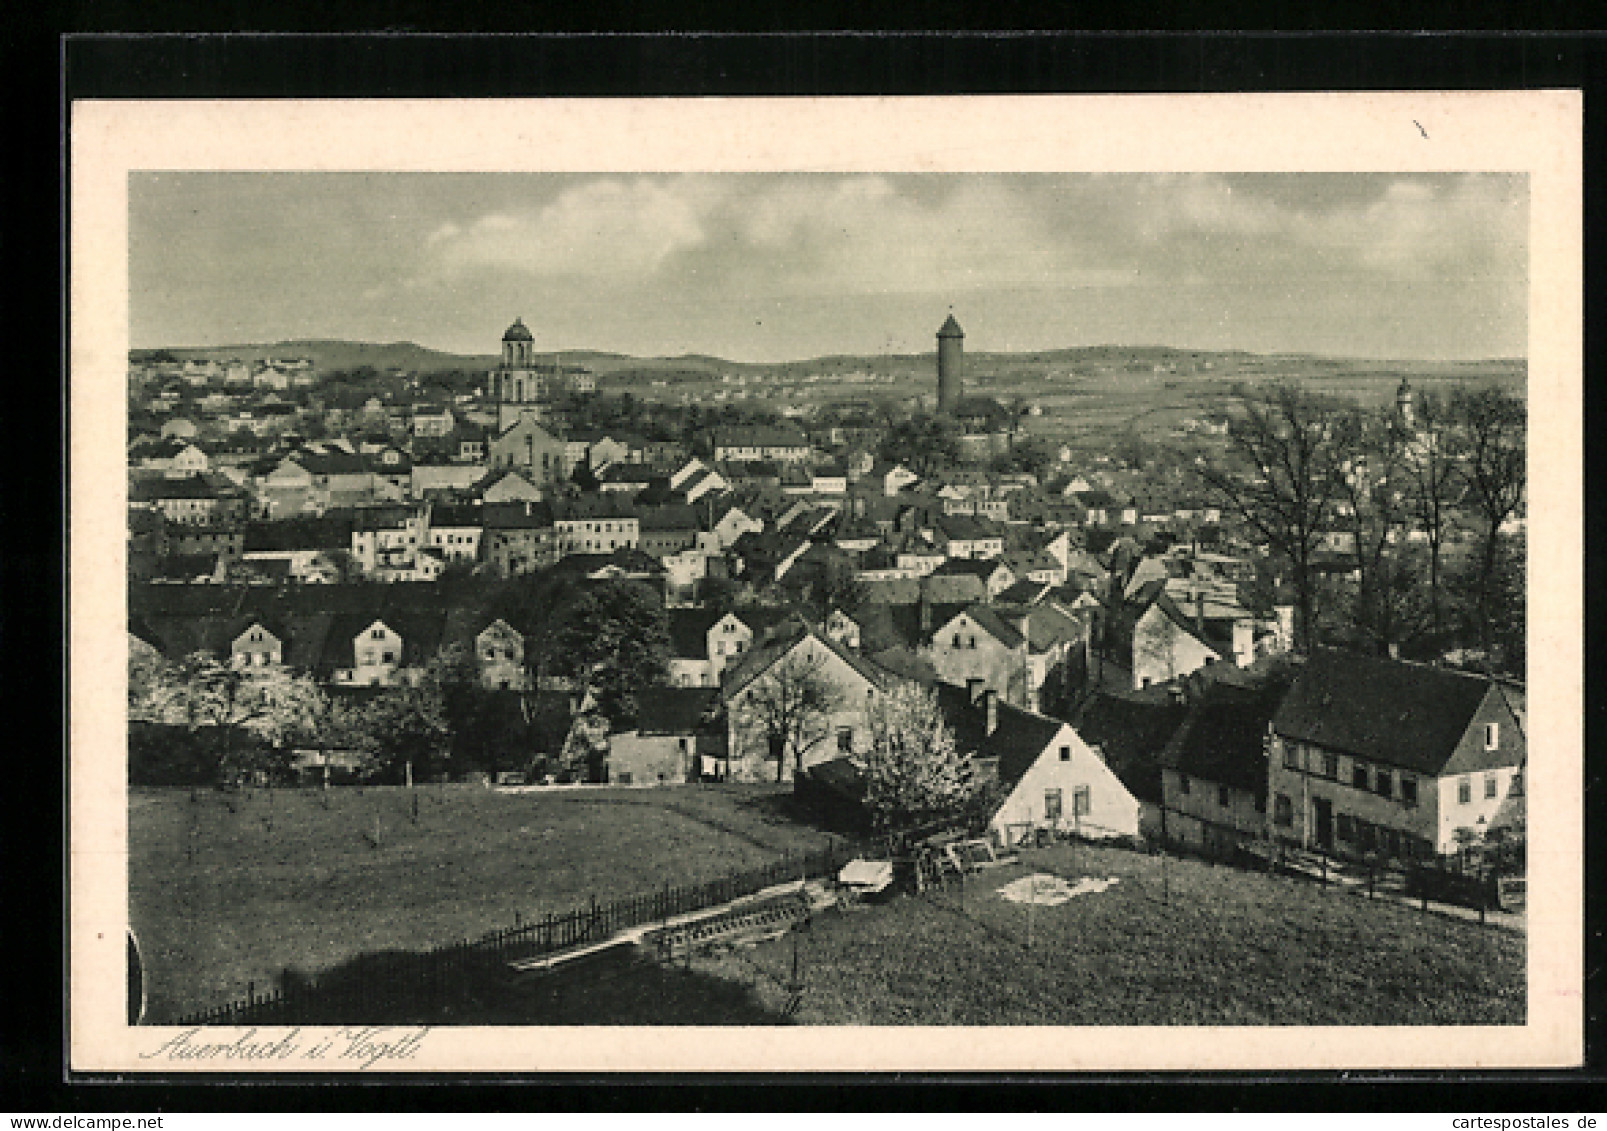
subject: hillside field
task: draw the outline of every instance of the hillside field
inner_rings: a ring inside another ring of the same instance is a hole
[[[595,896],[601,901],[724,876],[826,844],[826,835],[789,818],[790,793],[767,787],[559,789],[518,794],[471,786],[421,786],[416,824],[409,791],[399,788],[277,789],[226,795],[209,791],[145,790],[130,792],[129,910],[148,973],[148,1019],[155,1023],[242,996],[251,980],[263,991],[288,968],[313,975],[368,951],[425,949],[512,925],[516,911],[527,918],[568,911]]]
[[[602,964],[504,995],[488,1021],[530,1024],[676,1024],[688,1008],[698,1024],[921,1025],[1519,1025],[1527,1012],[1524,936],[1294,879],[1247,872],[1186,858],[1161,857],[1080,844],[1025,851],[1021,863],[986,871],[949,890],[819,914],[806,930],[755,947],[699,956],[687,966]],[[997,889],[1033,873],[1118,880],[1106,890],[1031,910],[1031,947],[1026,905],[1005,900]],[[800,985],[797,1010],[787,1017],[789,987]]]

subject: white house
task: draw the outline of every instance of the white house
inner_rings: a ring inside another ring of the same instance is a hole
[[[988,825],[1001,843],[1015,843],[1024,832],[1041,828],[1072,831],[1091,838],[1137,837],[1140,805],[1116,775],[1067,723],[1002,703],[992,691],[941,684],[937,688],[939,706],[961,753],[969,755],[973,765],[992,772],[1007,793]]]

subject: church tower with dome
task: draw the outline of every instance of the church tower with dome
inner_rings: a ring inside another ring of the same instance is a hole
[[[536,362],[534,337],[519,317],[503,335],[501,364],[490,374],[493,398],[497,404],[499,434],[526,416],[541,422],[547,418],[549,407],[549,374]]]

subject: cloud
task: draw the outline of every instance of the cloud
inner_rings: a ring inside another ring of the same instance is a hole
[[[526,211],[501,211],[485,214],[463,225],[448,220],[423,241],[435,264],[457,274],[483,268],[504,269],[535,276],[611,276],[652,274],[672,253],[704,240],[703,219],[715,194],[692,187],[692,181],[622,180],[609,178],[570,187],[545,207]]]

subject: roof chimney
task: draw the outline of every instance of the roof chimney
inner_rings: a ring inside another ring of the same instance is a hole
[[[1203,588],[1197,588],[1195,592],[1196,604],[1196,630],[1203,635],[1205,625],[1205,597]]]
[[[997,728],[998,718],[998,693],[993,689],[989,688],[983,692],[982,696],[986,715],[986,735],[991,736]]]

